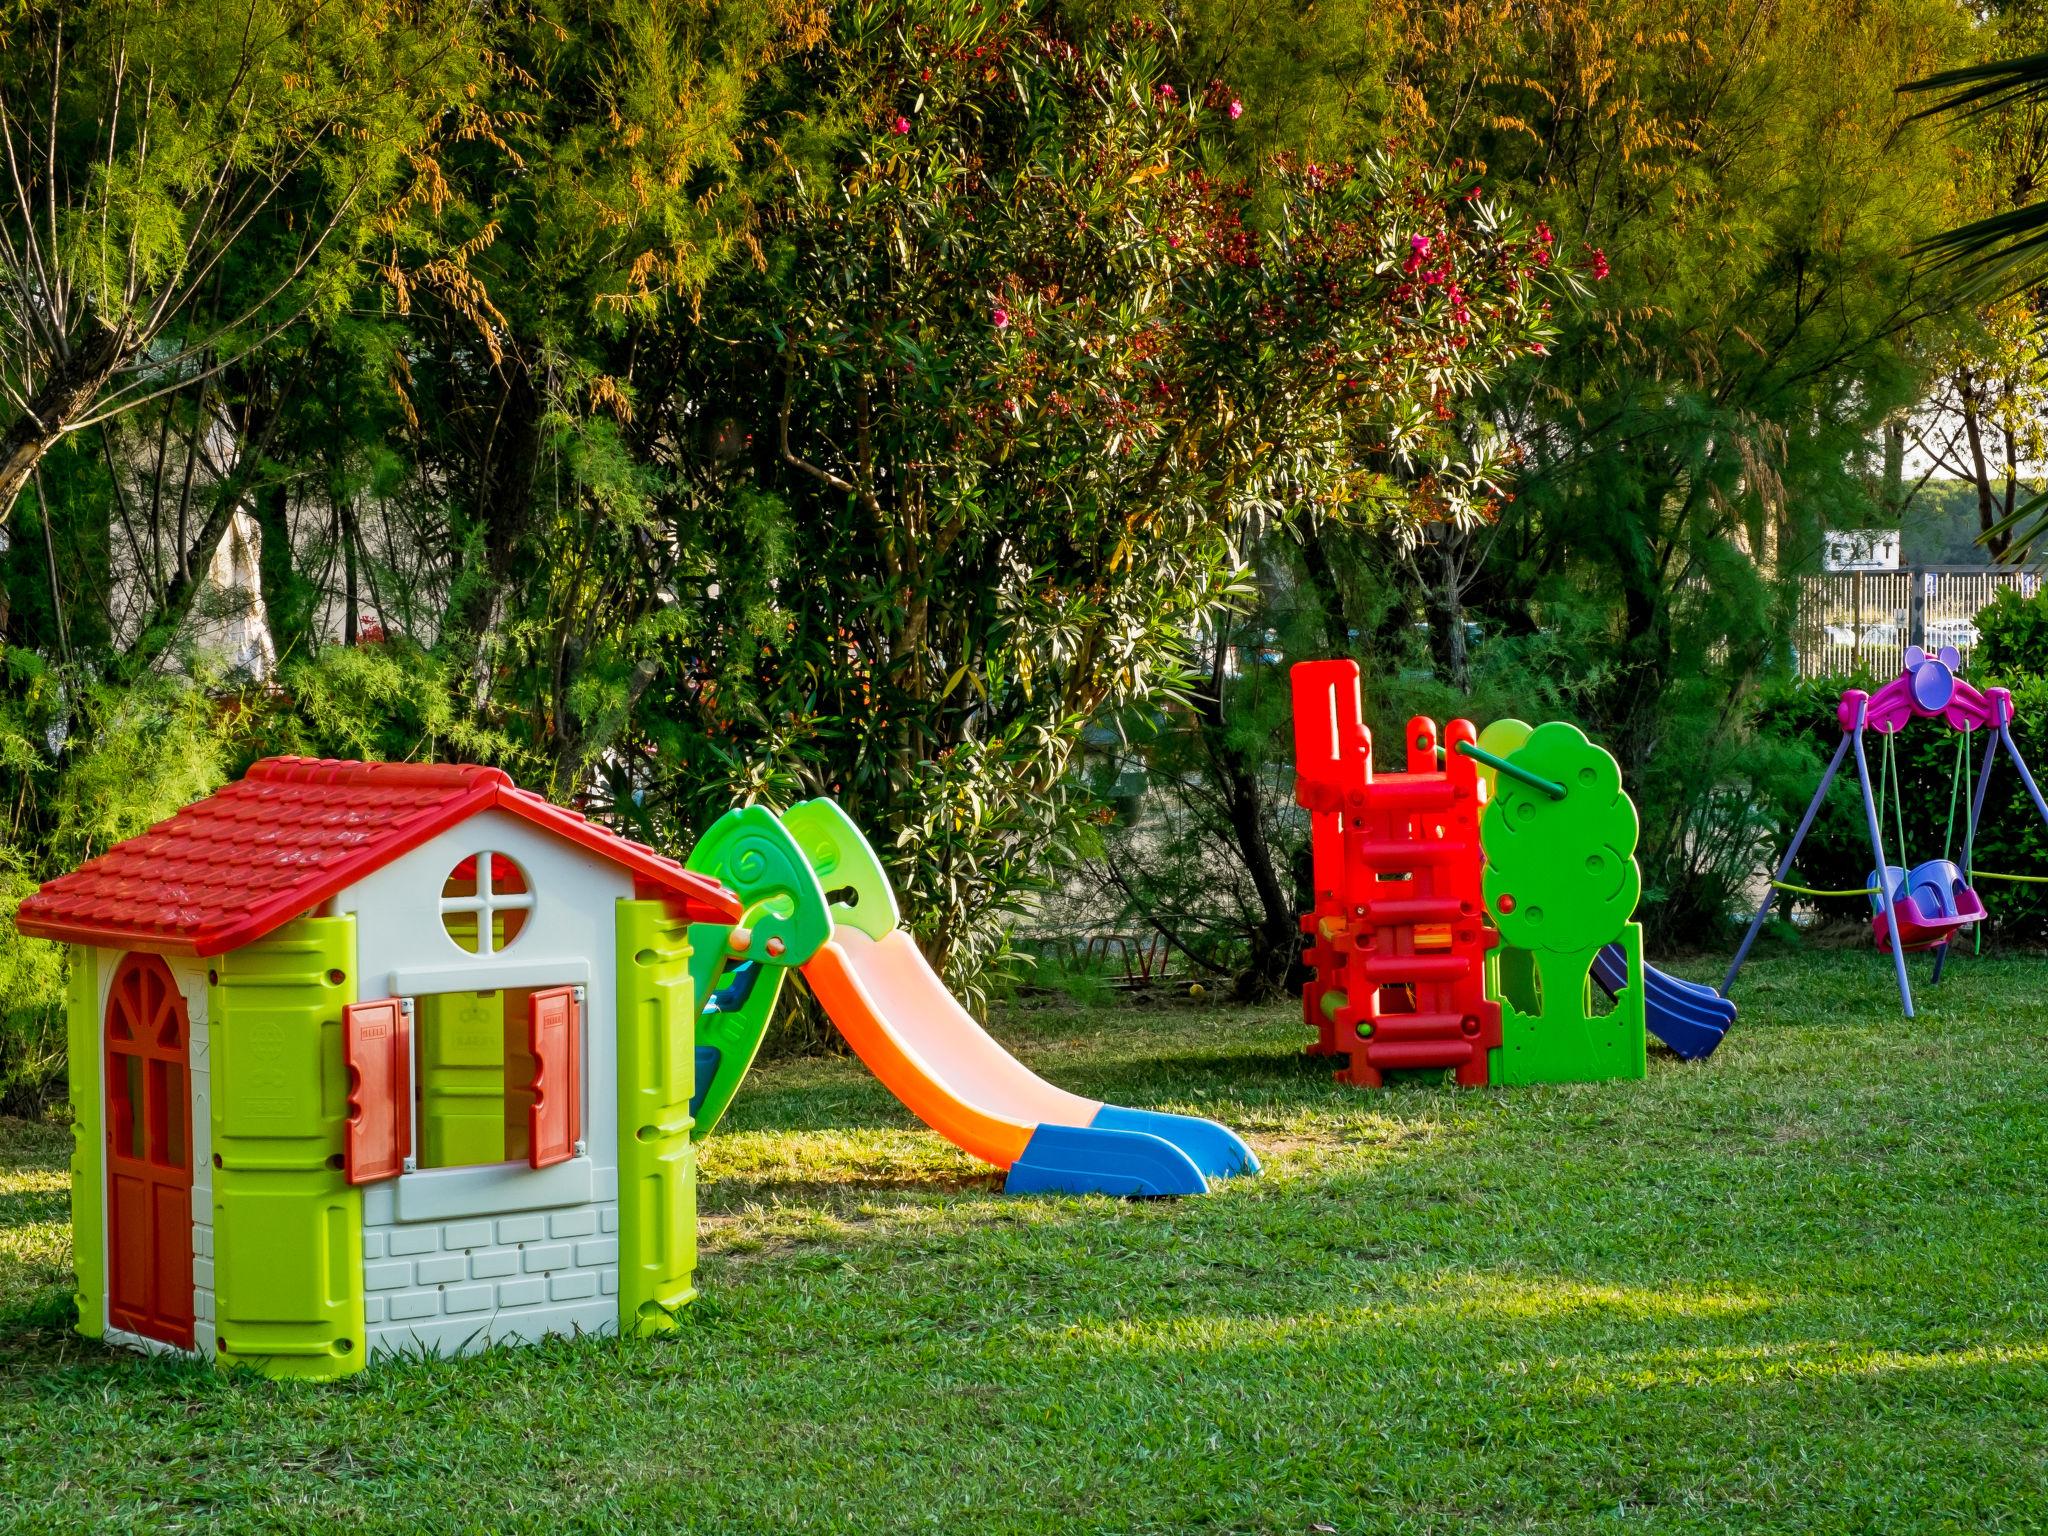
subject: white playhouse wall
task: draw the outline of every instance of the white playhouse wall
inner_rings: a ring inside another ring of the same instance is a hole
[[[596,854],[501,810],[476,815],[346,889],[321,910],[356,916],[359,999],[569,985],[583,986],[582,1155],[539,1171],[520,1163],[411,1172],[363,1187],[366,1325],[371,1354],[414,1352],[454,1353],[506,1339],[617,1331],[618,1201],[615,938],[616,904],[634,894],[631,874]],[[458,862],[487,851],[507,855],[523,868],[533,900],[521,933],[498,954],[470,955],[445,933],[438,904],[444,883]],[[194,1013],[195,1119],[201,1082],[199,1012]]]

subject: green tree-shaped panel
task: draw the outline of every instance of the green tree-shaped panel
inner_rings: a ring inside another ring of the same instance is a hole
[[[1561,800],[1501,773],[1482,821],[1485,898],[1506,943],[1519,948],[1563,954],[1586,953],[1613,939],[1634,912],[1640,893],[1640,878],[1633,856],[1639,829],[1636,809],[1622,788],[1619,766],[1613,757],[1568,722],[1551,722],[1538,727],[1509,760],[1517,766],[1566,787]]]

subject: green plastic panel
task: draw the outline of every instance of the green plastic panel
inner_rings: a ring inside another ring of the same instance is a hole
[[[318,1169],[344,1154],[347,1082],[340,1012],[357,997],[354,978],[355,928],[353,916],[300,919],[260,941],[212,961],[209,1010],[214,1152],[222,1167],[237,1169]]]
[[[1640,894],[1640,876],[1634,857],[1639,823],[1614,758],[1571,723],[1550,722],[1537,727],[1506,754],[1516,766],[1565,787],[1562,799],[1500,774],[1481,821],[1485,905],[1504,942],[1489,964],[1490,993],[1502,1004],[1503,1042],[1490,1063],[1489,1081],[1505,1084],[1593,1081],[1644,1077],[1646,1060],[1640,930],[1631,920]],[[1590,967],[1600,947],[1621,943],[1634,981],[1608,1013],[1596,1014],[1591,1005]]]
[[[343,1055],[341,1012],[356,996],[354,918],[302,919],[214,962],[208,999],[212,1105],[216,1355],[221,1364],[243,1364],[271,1376],[329,1379],[358,1371],[365,1363],[361,1195],[343,1173],[347,1072]]]
[[[362,1369],[366,1358],[361,1195],[339,1172],[219,1169],[214,1172],[213,1198],[216,1289],[216,1358],[221,1365],[244,1364],[270,1376],[329,1380]]]
[[[782,825],[804,853],[825,892],[851,891],[853,902],[832,902],[830,911],[834,922],[855,928],[878,940],[900,924],[900,914],[892,888],[876,854],[860,830],[834,801],[820,798],[798,804],[783,814]]]
[[[1516,766],[1567,787],[1561,800],[1502,775],[1482,818],[1481,833],[1486,860],[1483,884],[1487,906],[1506,943],[1523,949],[1586,955],[1613,939],[1633,914],[1640,894],[1640,879],[1633,855],[1638,835],[1638,814],[1622,787],[1618,762],[1569,722],[1549,722],[1537,728],[1510,759]]]
[[[99,1003],[99,950],[75,945],[69,951],[70,967],[67,988],[67,1037],[70,1105],[72,1109],[71,1200],[78,1333],[94,1339],[103,1336],[106,1316],[105,1181],[103,1155],[102,1030]]]
[[[437,1168],[496,1163],[506,1159],[506,1040],[502,993],[463,992],[423,995],[416,999],[420,1114],[419,1167]]]
[[[1532,962],[1543,983],[1540,1012],[1527,1012],[1510,998],[1515,988],[1502,987],[1502,1045],[1493,1055],[1488,1081],[1502,1085],[1640,1079],[1646,1076],[1646,1039],[1641,927],[1631,922],[1614,938],[1624,951],[1630,981],[1606,1014],[1595,1016],[1588,1005],[1593,988],[1587,977],[1592,957],[1504,949],[1498,954],[1503,978],[1513,975],[1514,966]]]
[[[718,1065],[695,1112],[692,1139],[699,1142],[713,1132],[735,1096],[760,1049],[788,975],[787,965],[765,959],[743,1006],[731,1012],[699,1013],[696,1029],[696,1045],[718,1051]],[[728,930],[721,925],[695,924],[689,931],[692,945],[718,959]],[[707,1000],[721,978],[713,977],[708,983],[700,982],[697,995]]]
[[[696,1187],[689,1104],[694,1093],[696,996],[692,980],[689,924],[670,916],[663,902],[627,900],[617,906],[618,1057],[620,1169],[620,1323],[622,1334],[647,1335],[675,1327],[674,1313],[696,1296]]]
[[[1480,731],[1474,745],[1499,757],[1510,757],[1526,743],[1534,728],[1521,720],[1510,717],[1493,721]],[[1499,771],[1480,761],[1475,768],[1477,779],[1486,787],[1488,798],[1492,798]]]
[[[823,888],[799,846],[772,811],[757,805],[726,812],[692,848],[685,867],[717,879],[740,898],[745,911],[739,926],[747,930],[751,942],[743,957],[794,966],[806,963],[829,938],[832,924]],[[770,940],[779,941],[780,954],[770,954]]]

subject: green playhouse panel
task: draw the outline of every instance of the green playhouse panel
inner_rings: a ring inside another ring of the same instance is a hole
[[[419,1167],[434,1168],[496,1163],[506,1159],[506,1036],[502,993],[461,992],[420,996],[416,1001],[420,1115]]]
[[[341,1009],[354,1000],[355,925],[353,916],[302,919],[212,962],[209,1002],[214,1151],[220,1166],[235,1169],[303,1170],[322,1167],[343,1154],[347,1084],[342,1035]]]
[[[242,1363],[271,1376],[329,1379],[360,1370],[366,1362],[361,1195],[339,1171],[223,1170],[215,1171],[213,1196],[216,1264],[216,1353],[220,1364]]]
[[[212,1101],[216,1352],[221,1363],[242,1363],[269,1375],[326,1379],[360,1370],[365,1363],[361,1196],[343,1172],[347,1076],[342,1045],[341,1010],[355,998],[353,917],[303,919],[213,962],[209,1000]]]
[[[103,1160],[103,1096],[100,1083],[101,1031],[99,1000],[99,950],[86,946],[71,946],[67,992],[67,1035],[70,1103],[72,1108],[71,1201],[78,1333],[95,1338],[103,1336],[106,1310],[105,1179]]]
[[[618,1053],[620,1174],[620,1321],[622,1333],[646,1335],[674,1327],[673,1313],[696,1296],[696,1190],[690,1102],[695,1090],[695,1000],[688,923],[670,915],[663,901],[620,901],[617,911]]]

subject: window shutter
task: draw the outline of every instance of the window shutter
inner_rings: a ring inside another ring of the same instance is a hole
[[[347,1182],[358,1184],[399,1176],[411,1152],[411,1048],[407,1014],[398,998],[346,1005],[343,1011],[344,1050],[349,1073],[349,1108],[345,1142]]]
[[[529,1109],[530,1145],[529,1162],[536,1169],[574,1157],[581,1134],[580,1051],[580,1007],[575,987],[562,987],[533,992],[529,1002],[529,1048],[535,1064],[532,1104]]]

